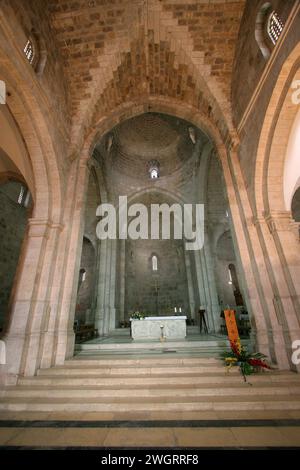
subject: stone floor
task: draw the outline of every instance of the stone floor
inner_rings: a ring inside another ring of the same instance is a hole
[[[144,416],[147,420],[143,421],[143,416],[135,413],[119,415],[100,413],[70,414],[25,413],[2,413],[0,419],[0,446],[4,449],[23,447],[36,448],[96,447],[103,448],[124,447],[128,448],[143,447],[168,448],[179,447],[203,448],[212,447],[224,448],[300,447],[300,412],[292,412],[289,419],[286,413],[277,412],[261,413],[234,413],[226,412],[216,413],[184,414],[176,416],[165,413]]]
[[[208,410],[202,409],[190,411],[182,407],[180,411],[128,411],[130,405],[137,407],[138,403],[146,403],[148,399],[141,396],[138,388],[147,387],[159,394],[166,387],[172,391],[177,387],[179,396],[182,388],[190,389],[181,382],[187,381],[187,372],[175,380],[176,386],[163,385],[165,374],[153,376],[154,384],[146,385],[147,375],[141,376],[139,386],[123,385],[128,394],[128,404],[124,410],[116,412],[117,404],[119,399],[109,395],[109,401],[112,405],[109,411],[34,411],[35,403],[42,399],[38,394],[42,387],[32,387],[34,395],[29,395],[24,402],[29,407],[33,405],[33,410],[11,411],[3,409],[0,413],[0,449],[30,449],[107,448],[123,447],[128,448],[233,448],[237,449],[260,448],[300,448],[300,408],[288,409],[297,396],[293,397],[293,388],[288,389],[288,383],[273,380],[267,375],[253,378],[253,386],[248,385],[252,406],[246,403],[243,410],[243,384],[236,370],[223,380],[230,379],[230,387],[237,387],[241,392],[240,396],[222,394],[221,387],[227,387],[226,383],[213,382],[214,372],[209,375],[209,383],[191,384],[192,389],[200,386],[201,394],[194,399],[197,407],[202,403],[213,400],[213,406]],[[90,389],[105,395],[108,385],[88,385],[88,380],[98,380],[95,370],[99,369],[100,379],[104,369],[109,368],[107,374],[112,374],[109,369],[113,363],[115,367],[132,367],[142,370],[149,361],[153,372],[155,368],[174,367],[174,360],[182,367],[190,366],[192,378],[196,375],[193,368],[208,361],[206,366],[213,369],[216,359],[202,359],[198,349],[194,349],[182,356],[176,353],[165,354],[153,349],[151,353],[147,348],[142,352],[134,350],[126,355],[120,354],[120,349],[110,356],[108,351],[98,351],[97,355],[84,358],[81,354],[66,362],[65,376],[60,370],[50,370],[54,385],[57,376],[62,381],[70,381],[70,385],[65,386],[67,405],[77,401],[74,390],[83,390],[84,402],[87,407],[90,400],[97,400],[89,397]],[[268,400],[268,395],[264,398],[262,390],[269,387],[275,392],[273,398],[275,406],[278,400],[286,404],[285,409],[268,409],[268,401],[263,409],[255,409],[257,403]],[[48,387],[49,398],[45,395],[45,403],[57,400],[51,391],[61,389],[52,385]],[[83,382],[77,387],[71,383],[79,378],[79,371],[74,375],[73,370],[81,370]],[[41,371],[38,377],[33,379],[39,382],[48,379],[48,371]],[[159,402],[171,404],[175,399],[170,392],[168,398],[161,398]],[[205,387],[213,387],[215,397],[205,395]],[[178,399],[178,403],[183,400],[188,408],[190,398],[187,394],[183,399]],[[105,338],[106,343],[114,345],[115,338]],[[220,407],[220,401],[227,403],[230,409]],[[240,411],[233,407],[237,399],[240,404]],[[11,396],[11,404],[20,400]],[[290,387],[298,386],[298,378],[295,374],[296,383]],[[281,387],[286,387],[286,391],[282,394]],[[206,340],[211,342],[212,338],[207,335]],[[159,399],[152,397],[153,404]],[[222,365],[219,374],[224,374]],[[88,376],[93,372],[92,379]],[[122,388],[118,381],[118,388]]]

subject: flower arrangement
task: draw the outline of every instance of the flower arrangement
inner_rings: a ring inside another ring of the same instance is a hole
[[[247,381],[246,376],[250,375],[260,369],[272,369],[265,360],[266,356],[258,352],[256,353],[248,353],[246,348],[243,347],[239,339],[235,341],[230,341],[231,348],[230,352],[226,351],[221,355],[225,362],[228,372],[232,366],[239,366],[241,372],[243,376],[245,382]]]
[[[145,315],[142,313],[138,311],[134,312],[131,316],[132,319],[136,319],[140,320],[145,318]]]

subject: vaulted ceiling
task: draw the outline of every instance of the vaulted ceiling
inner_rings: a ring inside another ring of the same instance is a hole
[[[212,119],[224,137],[232,130],[230,98],[232,69],[239,27],[246,0],[71,0],[49,0],[50,21],[55,33],[64,62],[64,67],[70,93],[74,141],[81,142],[90,128],[111,111],[125,102],[144,101],[150,96],[166,97],[194,106]]]

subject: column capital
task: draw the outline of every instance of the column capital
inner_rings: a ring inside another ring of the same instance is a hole
[[[290,211],[271,211],[267,213],[264,213],[264,217],[270,231],[272,233],[276,231],[290,231],[292,227],[291,224],[293,220]]]
[[[56,229],[60,231],[63,229],[64,225],[59,223],[54,223],[50,220],[49,219],[45,219],[30,218],[28,219],[29,235],[31,237],[42,237],[48,234],[49,230],[52,229]]]
[[[266,224],[270,232],[273,233],[277,231],[291,231],[293,227],[294,223],[290,211],[271,211],[269,212],[264,212],[256,215],[252,217],[252,221],[253,225],[261,225]]]

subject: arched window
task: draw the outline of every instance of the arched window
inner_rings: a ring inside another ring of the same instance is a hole
[[[265,2],[261,7],[258,13],[256,18],[255,31],[255,35],[256,41],[260,49],[262,54],[266,60],[270,57],[272,48],[275,46],[281,34],[284,27],[284,24],[277,12],[273,10],[270,2]]]
[[[25,56],[30,64],[34,69],[37,75],[40,76],[42,75],[46,64],[47,58],[47,52],[46,45],[44,39],[33,30],[32,30],[23,49]]]
[[[268,35],[274,46],[277,42],[283,30],[284,25],[283,22],[275,10],[269,16],[268,20],[267,29]]]
[[[148,172],[149,170],[150,179],[158,179],[160,175],[160,163],[156,160],[152,160],[148,162]]]
[[[155,169],[152,169],[150,175],[151,179],[155,179],[158,178],[158,171],[155,167]]]
[[[20,190],[20,192],[18,198],[18,204],[22,204],[24,200],[25,189],[23,185],[21,185]]]
[[[86,277],[86,270],[83,268],[80,269],[79,278],[79,282],[81,283],[85,281]]]
[[[158,269],[158,259],[156,255],[153,255],[152,258],[152,271],[157,271]]]
[[[33,42],[31,38],[29,38],[26,43],[24,49],[24,53],[28,61],[32,66],[34,62],[36,57],[36,53],[35,48]]]

